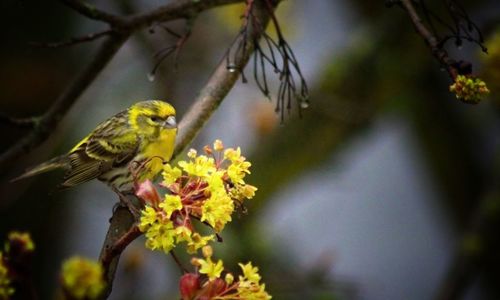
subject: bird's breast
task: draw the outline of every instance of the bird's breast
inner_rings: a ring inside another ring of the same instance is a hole
[[[149,178],[153,178],[156,174],[160,172],[163,167],[163,162],[169,161],[173,153],[176,134],[177,130],[175,129],[163,129],[159,134],[157,138],[147,142],[142,153],[145,159],[151,161],[147,164],[148,174],[144,177]]]

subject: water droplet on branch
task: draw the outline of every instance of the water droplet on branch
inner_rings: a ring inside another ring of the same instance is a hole
[[[227,70],[231,73],[233,73],[237,71],[237,69],[236,65],[231,63],[232,64],[228,64],[227,66]]]
[[[149,73],[148,72],[147,77],[150,82],[153,82],[155,79],[155,74],[153,73]]]

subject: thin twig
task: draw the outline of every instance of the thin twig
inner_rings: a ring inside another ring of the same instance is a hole
[[[164,48],[157,52],[153,57],[157,60],[150,74],[154,76],[156,72],[164,60],[168,58],[172,54],[174,54],[174,69],[177,70],[178,68],[178,57],[181,50],[191,35],[192,25],[194,18],[189,18],[186,22],[186,31],[183,35],[178,34],[166,26],[162,25],[159,26],[169,34],[177,38],[176,44]]]
[[[411,0],[401,0],[400,2],[402,6],[408,14],[416,30],[424,39],[430,48],[434,56],[447,71],[453,81],[458,74],[458,70],[454,67],[455,61],[450,58],[446,50],[439,46],[439,42],[435,35],[427,28],[418,14],[415,9]]]
[[[97,32],[78,37],[74,37],[66,41],[56,42],[31,42],[28,44],[35,47],[46,48],[57,48],[71,46],[82,43],[87,42],[93,41],[100,38],[110,34],[113,33],[111,29],[101,31]]]
[[[184,117],[179,125],[179,131],[174,152],[174,156],[182,152],[195,137],[201,129],[218,107],[234,85],[239,77],[240,72],[231,72],[227,67],[226,60],[223,59],[218,66],[202,90],[201,90],[194,103]],[[245,55],[238,56],[234,62],[235,66],[235,70],[242,70],[247,63],[254,49],[254,43],[248,41],[246,44],[247,49],[244,51]],[[267,25],[269,18],[265,6],[259,2],[254,13],[257,20],[262,24]],[[260,36],[263,32],[253,32],[248,34],[249,39],[256,36]]]
[[[81,0],[59,0],[66,5],[84,16],[94,20],[101,21],[105,22],[112,25],[121,25],[124,21],[123,17],[113,14],[107,12],[99,9],[94,6],[93,5]]]
[[[12,125],[16,127],[23,128],[31,128],[35,127],[38,121],[38,118],[34,117],[24,118],[15,118],[7,115],[3,113],[0,113],[0,124]]]

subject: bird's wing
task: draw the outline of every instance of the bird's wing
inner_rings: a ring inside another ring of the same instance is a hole
[[[105,173],[112,168],[127,164],[131,161],[136,154],[139,143],[137,134],[131,130],[128,125],[126,116],[118,115],[101,124],[81,143],[69,153],[70,168],[62,185],[68,187],[76,185],[96,178]]]

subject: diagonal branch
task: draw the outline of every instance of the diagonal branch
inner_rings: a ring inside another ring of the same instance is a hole
[[[65,114],[78,98],[93,81],[104,68],[127,39],[129,35],[125,34],[120,34],[114,33],[107,38],[102,44],[94,58],[73,81],[52,106],[43,116],[38,119],[33,131],[25,137],[17,142],[6,151],[0,155],[0,166],[4,166],[13,160],[37,146],[49,137],[55,129]]]
[[[109,13],[105,11],[98,9],[93,5],[81,0],[61,0],[65,5],[71,8],[76,11],[82,15],[91,19],[108,23],[112,25],[119,25],[123,23],[123,17]]]
[[[435,35],[424,25],[422,20],[418,14],[411,0],[400,0],[401,5],[409,16],[416,30],[424,39],[431,50],[433,55],[447,71],[453,81],[459,73],[456,67],[454,66],[455,62],[454,60],[450,58],[446,50],[439,46],[439,42]]]
[[[88,34],[83,36],[75,37],[65,41],[55,42],[31,42],[29,43],[31,46],[43,48],[57,48],[71,46],[81,43],[83,43],[95,40],[110,34],[113,32],[112,29],[108,29]]]
[[[127,18],[126,25],[132,28],[140,28],[148,26],[152,23],[157,22],[164,22],[181,18],[188,18],[201,12],[218,6],[242,2],[245,0],[205,0],[201,1],[185,0],[178,0],[164,5],[150,11],[145,12],[132,15]]]

